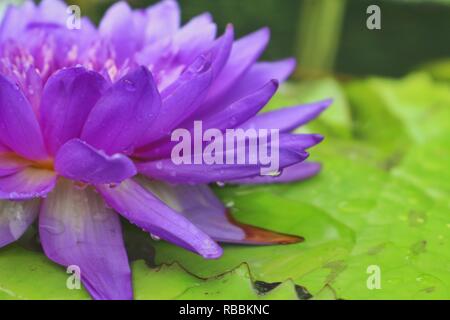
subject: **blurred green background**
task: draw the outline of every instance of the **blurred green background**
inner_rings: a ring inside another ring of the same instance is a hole
[[[400,76],[409,72],[419,65],[432,61],[450,57],[450,43],[448,35],[450,30],[450,0],[425,0],[419,1],[401,0],[224,0],[179,0],[184,21],[205,11],[212,13],[221,31],[228,22],[234,23],[238,37],[264,26],[269,26],[272,31],[272,39],[264,58],[272,60],[295,55],[299,62],[299,70],[296,76],[313,77],[332,72],[345,76],[350,75],[373,75]],[[96,1],[88,0],[74,0],[70,2],[80,5],[83,15],[87,15],[98,22],[105,10],[115,1],[103,0]],[[377,4],[381,9],[382,30],[367,30],[366,21],[369,16],[366,12],[367,6]],[[145,7],[158,1],[152,0],[129,0],[132,7]]]

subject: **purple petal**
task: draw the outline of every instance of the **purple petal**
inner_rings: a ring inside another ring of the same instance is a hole
[[[232,25],[227,25],[224,35],[215,41],[211,49],[208,51],[206,60],[211,60],[211,70],[213,79],[219,75],[227,61],[231,51],[234,37],[234,33]],[[190,89],[194,90],[194,83],[187,83],[182,87],[178,86],[182,83],[174,83],[173,85],[168,87],[163,93],[168,98],[170,94],[175,93],[175,91],[179,89],[177,96],[173,96],[173,99],[180,97],[180,99],[185,98],[180,94],[187,94],[186,91],[180,91]],[[190,118],[194,120],[197,116],[197,113],[202,112],[203,105],[198,106],[198,102],[203,102],[204,95],[208,92],[203,92],[200,96],[196,96],[195,103],[189,110]],[[155,129],[149,129],[150,133],[145,135],[145,140],[140,142],[150,142],[154,139],[148,140],[148,138]],[[192,64],[201,67],[201,61],[206,58],[200,57]],[[143,157],[147,157],[144,155],[152,150],[139,150],[139,154],[142,154]],[[197,95],[202,86],[197,86],[192,93]],[[191,95],[190,97],[186,97],[185,103],[190,101],[195,95]],[[162,111],[167,114],[166,110],[170,110],[164,107]],[[201,85],[207,85],[204,81]],[[175,99],[172,103],[178,103]],[[182,120],[188,117],[182,116]],[[158,128],[158,124],[156,124],[156,128]],[[202,68],[206,66],[205,64]]]
[[[259,175],[251,177],[230,181],[229,182],[230,184],[253,185],[265,184],[282,183],[289,183],[293,182],[307,179],[312,177],[316,175],[320,172],[321,168],[320,163],[310,162],[303,162],[284,168],[279,176],[261,176]]]
[[[295,69],[296,64],[295,59],[288,59],[274,62],[262,62],[254,64],[234,86],[223,96],[220,102],[221,105],[228,105],[254,92],[263,86],[268,80],[274,79],[281,83],[285,81],[292,73]]]
[[[222,130],[233,128],[243,123],[257,114],[270,100],[275,93],[278,87],[278,83],[276,80],[272,80],[255,92],[228,106],[216,113],[206,117],[203,120],[203,129],[206,130],[210,128],[214,128]]]
[[[234,30],[232,25],[227,25],[225,32],[222,36],[215,41],[210,52],[213,61],[212,66],[214,78],[217,78],[222,71],[228,60],[230,56],[233,45],[234,35]]]
[[[67,5],[63,1],[55,0],[42,0],[38,7],[38,12],[35,19],[37,18],[40,21],[55,23],[62,24],[60,25],[65,25],[67,17]]]
[[[104,15],[99,26],[99,31],[102,36],[106,38],[112,43],[115,50],[116,60],[120,66],[127,58],[132,56],[134,52],[138,49],[141,33],[135,24],[134,16],[132,11],[127,2],[121,1],[111,6]]]
[[[228,106],[219,112],[210,116],[206,116],[202,121],[202,129],[205,131],[211,128],[222,130],[235,127],[252,117],[265,106],[276,91],[278,87],[277,81],[273,80],[257,91],[246,97]],[[155,145],[155,143],[145,146],[136,150],[135,156],[144,159],[160,158],[169,156],[172,149],[177,143],[170,141],[164,141],[163,146]],[[193,132],[193,125],[191,121],[187,121],[180,126]],[[161,137],[161,135],[155,134],[151,128],[149,132],[153,133],[153,137]],[[170,129],[165,132],[165,136],[170,136]],[[146,141],[154,141],[149,136]],[[167,113],[169,118],[171,113]],[[176,128],[173,125],[171,129]]]
[[[11,150],[5,146],[0,143],[0,153],[10,152]]]
[[[1,153],[1,150],[0,152],[0,177],[12,174],[22,170],[24,168],[32,164],[31,163],[31,162],[24,159],[20,158],[15,155],[11,153]]]
[[[141,144],[146,144],[150,142],[155,141],[164,136],[170,134],[171,131],[184,120],[193,114],[203,100],[212,81],[211,59],[200,56],[180,77],[179,79],[162,93],[162,107],[160,112],[152,125],[141,140]]]
[[[179,30],[180,24],[180,12],[177,1],[161,1],[145,10],[135,10],[133,13],[134,33],[139,34],[138,38],[142,38],[137,46],[138,50],[134,55],[134,59],[138,64],[149,66],[158,82],[159,88],[165,88],[169,84],[173,82],[176,78],[172,78],[171,74],[178,76],[182,69],[174,68],[165,68],[170,61],[183,49],[174,43],[176,35]],[[180,57],[176,57],[178,63],[187,63],[190,61],[179,61]],[[160,70],[164,75],[161,79],[157,78]],[[131,31],[127,30],[124,34],[127,34]],[[112,21],[113,25],[117,23]]]
[[[96,73],[88,71],[81,67],[75,67],[62,70],[50,77],[45,86],[42,98],[41,108],[42,124],[44,134],[49,152],[54,155],[57,151],[64,143],[73,138],[79,137],[84,124],[90,112],[106,88],[107,84],[103,77]]]
[[[154,75],[158,76],[159,71],[163,73],[163,77],[159,80],[158,87],[167,87],[165,77],[169,71],[170,74],[172,70],[171,68],[167,69],[167,61],[171,61],[175,52],[172,41],[167,39],[151,43],[138,50],[134,56],[135,63],[142,65],[151,66],[151,70]]]
[[[0,201],[0,248],[13,242],[20,238],[30,225],[36,218],[38,214],[40,205],[40,201],[36,199],[35,200],[23,201]]]
[[[102,194],[108,205],[113,208],[133,223],[147,231],[163,239],[174,243],[182,247],[197,253],[205,258],[212,259],[220,257],[222,253],[222,249],[203,232],[193,225],[185,218],[167,206],[157,198],[147,191],[137,183],[130,179],[123,182],[119,185],[113,188],[105,185],[97,186],[97,190]]]
[[[110,156],[101,151],[97,150],[83,141],[76,139],[72,139],[62,146],[57,155],[55,161],[55,169],[61,175],[72,180],[93,184],[105,184],[118,183],[137,174],[136,168],[131,160],[126,156],[119,154],[115,154]]]
[[[173,40],[175,48],[180,50],[177,56],[178,60],[185,63],[191,63],[193,59],[201,53],[206,51],[210,47],[216,36],[216,26],[212,21],[211,14],[207,13],[195,17],[192,19],[176,33]]]
[[[107,208],[101,197],[90,187],[84,189],[76,188],[72,182],[65,180],[61,180],[53,192],[43,201],[39,221],[39,232],[41,241],[45,254],[53,261],[64,266],[77,266],[81,273],[81,279],[84,285],[94,299],[132,299],[131,273],[122,237],[122,231],[118,215],[112,210]]]
[[[36,5],[31,1],[27,1],[21,6],[17,6],[9,5],[7,8],[3,18],[0,21],[0,38],[2,42],[7,39],[13,39],[17,38],[19,34],[23,31],[31,19],[35,17],[36,13]]]
[[[205,102],[205,112],[210,112],[211,109],[217,109],[218,99],[232,87],[252,65],[256,62],[263,52],[267,45],[271,34],[267,28],[264,28],[240,39],[234,43],[228,60],[225,66],[209,91],[207,102]]]
[[[263,245],[272,244],[283,244],[294,243],[304,240],[300,237],[287,235],[274,232],[237,222],[214,194],[208,186],[204,185],[193,186],[187,185],[168,185],[161,182],[151,181],[142,179],[143,186],[156,195],[163,201],[177,210],[203,231],[217,241],[230,243],[253,244]]]
[[[7,9],[3,19],[1,20],[0,31],[0,39],[18,39],[23,31],[31,24],[35,24],[37,23],[42,24],[65,25],[67,17],[67,13],[66,12],[67,6],[63,1],[55,0],[44,0],[37,6],[31,1],[25,1],[22,5],[18,6],[10,5]]]
[[[0,199],[17,200],[22,200],[40,197],[44,197],[53,189],[56,182],[56,175],[53,171],[30,168],[25,168],[23,170],[8,176],[0,177]]]
[[[282,132],[289,132],[319,116],[333,101],[330,99],[314,103],[292,107],[285,108],[260,114],[240,126],[240,128],[247,129],[278,129]]]
[[[36,160],[46,159],[48,156],[44,146],[42,135],[36,118],[30,104],[18,87],[5,78],[3,75],[0,75],[0,143],[6,146],[22,156],[29,159]]]
[[[297,147],[299,147],[303,149],[308,149],[320,143],[324,140],[324,136],[323,136],[319,134],[292,134],[291,136]]]
[[[152,124],[154,120],[159,112],[161,105],[161,100],[157,89],[150,73],[145,67],[140,67],[135,71],[129,73],[112,86],[102,97],[97,103],[91,112],[85,125],[82,134],[82,139],[98,149],[104,150],[107,154],[122,153],[132,153],[133,149],[139,140]]]
[[[173,36],[179,28],[181,19],[180,16],[180,10],[176,1],[172,0],[164,0],[154,5],[149,7],[146,11],[146,19],[148,22],[145,32],[145,38],[147,42],[152,42],[160,40],[169,37]]]
[[[251,151],[247,144],[239,143],[235,144],[233,148],[227,146],[224,151],[216,150],[216,158],[222,159],[222,163],[214,163],[206,164],[200,153],[192,154],[190,159],[190,163],[176,163],[171,159],[165,159],[139,163],[136,165],[138,169],[139,173],[155,179],[173,183],[185,183],[200,184],[233,180],[259,175],[265,166],[259,161],[253,164],[248,161]],[[309,147],[320,142],[323,138],[318,135],[302,135],[284,134],[279,137],[279,170],[303,161],[310,155],[303,150]],[[237,164],[236,155],[245,155],[245,164]],[[271,142],[259,146],[259,148],[267,148],[269,151],[272,147]],[[234,156],[234,164],[226,163],[226,159],[231,158],[230,153]],[[202,164],[196,164],[195,159],[200,158]],[[250,139],[256,139],[259,137],[253,137]]]

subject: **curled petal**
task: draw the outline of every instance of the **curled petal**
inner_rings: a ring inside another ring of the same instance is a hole
[[[22,200],[41,197],[45,197],[54,187],[56,182],[56,175],[53,171],[28,167],[20,171],[10,175],[2,177],[0,177],[0,199],[18,200]]]
[[[132,299],[131,274],[122,237],[122,232],[118,215],[106,207],[104,202],[98,194],[90,187],[84,189],[76,188],[71,181],[61,180],[53,192],[43,201],[39,221],[39,230],[41,242],[45,253],[51,260],[64,266],[74,266],[78,268],[84,285],[94,299]]]
[[[90,112],[106,88],[107,83],[102,76],[94,72],[88,71],[81,67],[74,67],[61,70],[49,78],[44,88],[41,106],[42,125],[48,151],[54,156],[59,148],[59,147],[69,140],[80,136],[84,124]]]
[[[20,238],[30,225],[36,218],[39,212],[40,200],[34,199],[35,200],[23,201],[0,201],[0,248],[13,242]]]
[[[103,152],[98,150],[81,140],[77,139],[72,139],[62,146],[57,155],[55,162],[55,169],[60,175],[73,180],[93,184],[105,184],[118,183],[135,175],[137,171],[132,161],[127,157],[121,154],[107,155]]]
[[[129,73],[117,82],[102,96],[93,109],[89,116],[82,132],[81,139],[87,142],[95,148],[103,150],[108,154],[121,153],[131,153],[139,140],[152,124],[160,110],[161,104],[161,100],[151,74],[145,67],[141,67],[134,71]]]
[[[206,234],[195,226],[184,217],[166,205],[160,200],[137,183],[130,179],[113,188],[105,185],[97,186],[97,190],[102,194],[108,204],[128,220],[149,232],[163,239],[174,243],[189,250],[197,253],[205,258],[212,259],[220,257],[222,253],[222,249]]]

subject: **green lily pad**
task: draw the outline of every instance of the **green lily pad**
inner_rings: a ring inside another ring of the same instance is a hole
[[[27,300],[40,299],[89,299],[89,295],[83,290],[70,290],[67,286],[67,282],[71,274],[67,274],[63,268],[58,266],[50,261],[41,253],[26,250],[16,245],[12,245],[0,250],[0,299],[23,299]]]
[[[237,299],[241,300],[272,299],[294,300],[299,298],[297,286],[290,280],[272,286],[265,292],[261,292],[256,286],[247,264],[242,264],[229,272],[207,279],[200,278],[188,273],[176,264],[163,266],[156,268],[149,268],[143,260],[139,260],[132,263],[132,268],[135,299],[152,299],[156,300],[167,299]],[[24,299],[28,300],[39,299],[56,299],[60,300],[89,299],[89,295],[82,287],[76,288],[67,284],[72,274],[65,273],[63,268],[52,263],[42,253],[26,250],[16,245],[12,245],[0,251],[0,266],[2,267],[0,275],[0,299]]]
[[[188,273],[177,264],[169,265],[164,265],[159,268],[149,269],[142,260],[133,264],[133,269],[136,299],[174,299],[189,300],[232,299],[245,300],[268,299],[288,299],[293,300],[298,298],[294,283],[288,280],[278,285],[267,293],[264,294],[257,292],[249,269],[247,265],[243,264],[230,271],[212,278],[206,279],[199,278]]]

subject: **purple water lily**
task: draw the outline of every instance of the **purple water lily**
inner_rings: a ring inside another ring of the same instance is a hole
[[[313,176],[320,170],[320,164],[303,161],[309,156],[305,150],[321,141],[321,136],[291,133],[294,129],[319,115],[331,102],[326,101],[259,114],[276,91],[279,83],[290,75],[296,65],[292,59],[274,62],[257,62],[269,40],[269,30],[263,29],[235,41],[231,25],[216,39],[216,27],[209,14],[199,15],[181,27],[179,9],[175,1],[167,0],[143,10],[131,10],[125,2],[116,3],[107,11],[98,28],[83,17],[80,30],[66,28],[66,5],[56,0],[44,0],[38,7],[30,1],[19,7],[9,7],[0,26],[0,236],[0,248],[16,240],[38,218],[40,242],[48,258],[63,266],[76,265],[80,267],[84,286],[94,299],[131,299],[133,295],[129,263],[123,241],[119,215],[153,235],[210,259],[220,258],[223,249],[216,242],[255,244],[297,243],[302,238],[277,233],[236,222],[208,187],[208,183],[257,184],[295,181]],[[218,126],[221,131],[230,128],[275,128],[280,130],[280,175],[275,177],[260,176],[258,165],[174,165],[170,158],[172,143],[169,134],[176,128],[191,129],[194,119]]]

